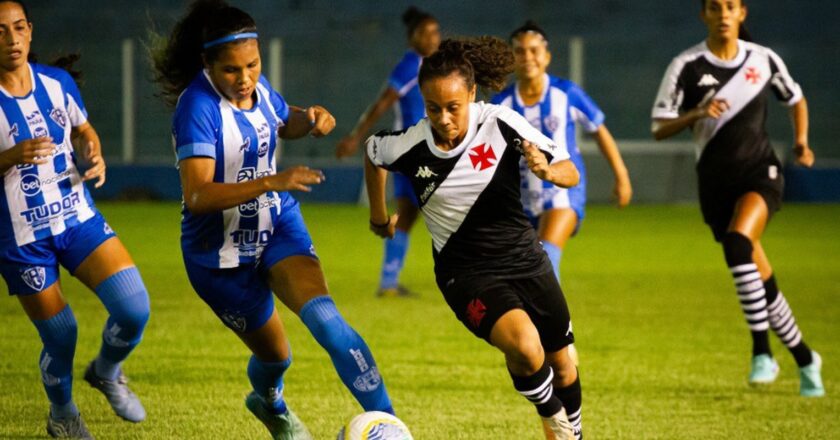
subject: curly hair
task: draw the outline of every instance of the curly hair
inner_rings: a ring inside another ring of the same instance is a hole
[[[507,84],[507,78],[514,70],[514,57],[508,44],[499,38],[490,36],[483,36],[475,38],[469,38],[447,39],[442,42],[437,52],[424,59],[419,74],[418,81],[421,85],[426,81],[434,78],[445,77],[457,72],[464,80],[467,87],[471,89],[475,84],[486,90],[499,91]]]
[[[153,69],[154,80],[162,90],[158,94],[169,106],[174,106],[181,93],[204,67],[205,60],[209,64],[216,60],[223,49],[229,45],[240,44],[246,40],[237,40],[204,49],[204,43],[229,35],[246,32],[257,32],[256,23],[250,15],[240,9],[229,6],[224,0],[197,0],[191,4],[189,11],[176,25],[168,38],[150,30],[147,46],[148,53]]]

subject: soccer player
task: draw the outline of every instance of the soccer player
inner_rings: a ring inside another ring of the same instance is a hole
[[[417,76],[423,59],[436,51],[440,42],[439,24],[433,16],[414,7],[410,7],[403,13],[402,20],[406,27],[410,48],[390,74],[386,86],[372,106],[363,114],[355,128],[339,142],[336,151],[338,157],[346,157],[356,152],[359,144],[376,122],[389,108],[393,107],[395,114],[393,129],[399,131],[414,125],[425,116],[424,104],[417,81]],[[415,222],[419,212],[418,203],[407,176],[395,173],[393,177],[398,216],[396,231],[393,237],[385,240],[385,249],[377,296],[409,296],[412,292],[399,283],[399,276],[404,264],[409,242],[409,232]]]
[[[402,132],[381,132],[367,140],[366,180],[370,203],[370,228],[378,236],[389,237],[395,233],[397,218],[388,215],[384,193],[388,170],[408,176],[432,237],[436,281],[451,309],[469,330],[502,351],[515,388],[532,403],[559,439],[573,438],[573,429],[566,412],[575,413],[580,409],[581,391],[574,362],[569,358],[567,346],[573,342],[568,308],[556,276],[520,203],[520,157],[525,156],[529,169],[542,179],[567,188],[578,183],[579,175],[566,150],[564,138],[552,141],[530,125],[523,117],[506,107],[475,102],[476,86],[499,91],[513,69],[514,61],[508,45],[496,37],[472,39],[443,41],[438,51],[423,61],[418,78],[428,117]]]
[[[96,188],[105,184],[106,170],[99,138],[90,122],[78,88],[71,73],[61,68],[36,63],[30,49],[33,28],[25,5],[19,1],[1,1],[0,6],[0,39],[4,47],[0,54],[0,131],[8,135],[0,139],[0,172],[3,176],[4,191],[0,195],[0,271],[10,294],[16,296],[37,329],[43,345],[39,363],[42,379],[50,405],[46,431],[53,437],[92,438],[72,397],[72,370],[77,338],[77,323],[70,306],[63,297],[59,277],[59,263],[95,293],[110,314],[102,334],[102,345],[98,355],[87,367],[83,379],[104,394],[117,415],[131,422],[143,421],[146,413],[138,398],[127,386],[120,366],[140,341],[149,316],[149,298],[137,268],[121,242],[96,208],[83,181],[93,181]],[[57,64],[69,70],[78,56],[70,55]],[[89,166],[82,175],[77,167],[77,160]]]
[[[372,354],[363,339],[345,322],[328,293],[324,276],[297,202],[287,190],[307,191],[325,178],[320,171],[298,166],[276,173],[274,155],[278,138],[294,139],[309,135],[321,138],[333,129],[336,121],[324,107],[291,108],[262,75],[256,22],[247,13],[217,0],[194,1],[186,15],[176,25],[170,37],[153,50],[154,64],[164,97],[175,103],[173,134],[183,192],[182,251],[188,277],[196,292],[253,353],[246,371],[254,390],[246,397],[246,406],[277,439],[309,439],[312,435],[289,409],[283,397],[283,376],[293,360],[284,327],[274,305],[272,291],[294,312],[329,354],[342,381],[366,411],[394,412]]]
[[[768,339],[768,329],[772,329],[790,351],[800,369],[800,394],[804,396],[821,396],[825,394],[820,373],[822,358],[805,343],[788,304],[778,287],[771,267],[760,240],[769,219],[781,207],[783,183],[781,164],[771,147],[766,128],[767,92],[772,91],[776,98],[790,108],[795,136],[793,152],[797,164],[810,168],[815,160],[808,143],[808,114],[806,101],[799,85],[794,81],[780,57],[770,49],[750,42],[742,27],[748,10],[743,0],[701,0],[701,17],[708,30],[707,40],[679,54],[667,69],[652,111],[654,137],[659,140],[673,136],[687,128],[692,130],[699,152],[697,167],[701,211],[717,242],[721,243],[753,341],[751,369],[748,380],[751,385],[773,383],[779,372],[779,366],[772,356]]]
[[[576,144],[575,127],[576,123],[593,136],[601,151],[608,161],[615,176],[614,194],[620,208],[628,205],[633,194],[628,173],[614,140],[604,123],[604,113],[576,83],[550,75],[546,72],[552,57],[545,32],[534,22],[529,20],[522,26],[513,31],[510,37],[514,52],[516,81],[492,99],[492,103],[509,107],[525,117],[532,125],[550,139],[563,138],[572,160],[580,174],[580,182],[576,186],[566,189],[540,179],[529,170],[524,159],[520,163],[523,206],[533,225],[559,279],[560,275],[560,262],[564,246],[568,239],[576,233],[584,217],[586,198],[586,177],[583,159]]]

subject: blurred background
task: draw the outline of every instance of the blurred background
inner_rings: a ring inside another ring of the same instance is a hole
[[[361,155],[341,162],[334,159],[334,148],[380,91],[388,74],[406,49],[406,35],[399,15],[412,3],[438,17],[445,36],[492,34],[506,38],[510,31],[532,17],[548,32],[554,56],[550,72],[579,81],[607,114],[606,123],[625,155],[639,202],[695,201],[694,150],[687,133],[668,143],[653,143],[650,134],[650,109],[665,68],[677,53],[705,39],[705,28],[699,20],[699,0],[668,1],[585,0],[563,1],[537,0],[426,1],[413,3],[401,1],[252,0],[230,2],[252,14],[259,26],[264,72],[291,104],[305,106],[316,103],[326,106],[337,118],[336,132],[322,140],[306,139],[284,144],[282,164],[305,163],[325,168],[329,182],[303,198],[347,202],[358,201],[361,187]],[[82,92],[92,122],[99,132],[111,168],[107,188],[93,193],[96,198],[122,197],[177,198],[179,193],[170,136],[171,110],[157,99],[144,44],[152,28],[165,35],[187,8],[187,1],[86,0],[63,1],[27,1],[34,27],[33,49],[44,62],[63,52],[80,52],[85,81]],[[773,48],[783,59],[808,98],[811,118],[811,146],[817,155],[818,170],[786,169],[789,200],[840,201],[840,113],[836,104],[840,99],[840,3],[830,0],[748,0],[749,14],[746,24],[756,42]],[[590,200],[607,202],[613,181],[608,168],[592,145],[583,143],[590,175]],[[784,106],[770,106],[769,132],[780,155],[789,151],[793,132]],[[579,64],[570,63],[570,46],[580,51]],[[392,115],[388,115],[378,124],[383,128],[391,127]]]

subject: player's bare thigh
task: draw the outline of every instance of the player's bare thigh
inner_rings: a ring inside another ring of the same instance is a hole
[[[559,209],[552,209],[544,211],[540,216],[538,228],[538,234],[541,241],[547,241],[563,249],[567,241],[573,234],[578,222],[577,215],[573,209],[569,208],[561,208]]]
[[[100,245],[89,255],[85,258],[72,275],[82,281],[89,289],[94,290],[102,282],[118,272],[131,267],[135,265],[129,253],[117,237],[111,237]]]
[[[28,317],[32,320],[46,320],[51,318],[65,308],[66,303],[61,292],[60,283],[57,279],[57,281],[42,291],[35,294],[27,295],[16,295]]]
[[[766,226],[768,217],[768,209],[763,197],[758,192],[749,192],[741,197],[736,203],[733,216],[727,231],[733,232],[737,232],[749,238],[753,244],[753,259],[758,268],[763,280],[766,279],[772,274],[772,268],[761,245],[760,240]]]
[[[245,344],[258,359],[264,362],[279,362],[289,358],[290,350],[284,326],[276,308],[270,317],[263,326],[253,331],[245,333],[234,332]]]
[[[275,264],[269,269],[268,280],[269,285],[277,297],[291,310],[298,315],[302,307],[313,298],[328,294],[327,286],[319,260],[308,256],[295,255],[286,258]]]

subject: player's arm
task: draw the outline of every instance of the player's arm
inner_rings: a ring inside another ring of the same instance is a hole
[[[0,152],[0,176],[11,168],[16,165],[29,164],[37,165],[46,164],[49,157],[55,152],[55,146],[51,137],[41,137],[30,139],[20,142],[13,147],[4,151]]]
[[[794,146],[793,150],[797,164],[807,167],[811,167],[815,161],[814,152],[810,149],[808,140],[809,120],[808,108],[806,100],[803,96],[799,101],[790,108],[790,113],[794,131]]]
[[[675,118],[658,118],[654,119],[651,130],[655,140],[660,141],[671,137],[692,126],[701,119],[708,118],[718,119],[721,115],[729,109],[729,103],[724,99],[714,98],[710,98],[691,110],[686,112]]]
[[[278,137],[285,139],[297,139],[305,136],[309,134],[314,137],[323,137],[330,133],[335,127],[335,118],[324,108],[318,105],[314,105],[307,108],[302,108],[293,106],[289,106],[289,115],[287,124],[278,129]]]
[[[321,183],[324,179],[322,172],[303,166],[299,166],[287,169],[277,174],[238,183],[218,183],[213,181],[215,170],[215,159],[208,157],[190,157],[179,161],[179,170],[183,192],[183,199],[187,209],[194,215],[207,214],[220,211],[237,206],[251,200],[268,191],[284,191],[295,190],[308,192],[312,189],[308,185]]]
[[[577,185],[579,182],[580,176],[579,172],[573,162],[568,159],[559,161],[553,164],[549,164],[546,154],[529,141],[523,139],[522,144],[522,150],[530,170],[540,179],[550,182],[557,186],[568,188]]]
[[[390,86],[386,86],[377,99],[362,115],[356,125],[350,133],[339,141],[336,148],[336,157],[341,158],[349,156],[356,152],[361,141],[381,117],[386,112],[390,109],[399,98],[399,92]]]
[[[370,229],[377,235],[384,238],[391,238],[394,236],[398,215],[396,214],[389,216],[385,199],[385,191],[387,179],[387,171],[384,169],[373,164],[369,157],[365,156],[365,161],[364,171],[366,187],[369,200],[370,218]]]
[[[627,168],[617,147],[615,140],[605,125],[602,123],[592,135],[598,145],[601,152],[609,163],[615,176],[614,196],[615,196],[619,207],[622,208],[629,204],[632,197],[632,189]]]
[[[97,132],[89,122],[86,122],[81,125],[72,128],[71,135],[71,139],[78,156],[82,158],[88,168],[82,177],[83,181],[96,179],[95,188],[99,188],[105,183],[106,177],[106,166],[104,158],[102,155],[101,142]]]

